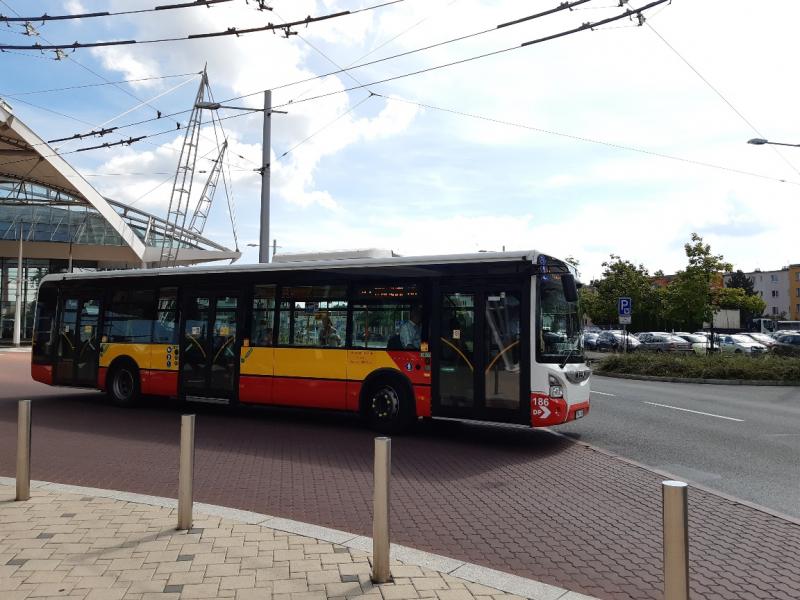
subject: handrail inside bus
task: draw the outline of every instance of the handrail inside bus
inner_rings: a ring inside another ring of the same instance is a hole
[[[517,340],[506,347],[494,357],[488,366],[486,367],[485,372],[488,373],[497,360],[504,354],[509,350],[521,342]]]

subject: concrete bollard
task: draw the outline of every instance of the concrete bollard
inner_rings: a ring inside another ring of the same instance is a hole
[[[391,460],[391,439],[387,437],[376,437],[375,441],[374,458],[374,502],[373,525],[373,564],[372,581],[376,583],[386,583],[391,581],[390,562],[389,500]]]
[[[179,481],[178,516],[177,530],[189,530],[192,526],[193,494],[194,443],[195,431],[195,415],[183,415],[181,421]]]
[[[17,440],[16,473],[16,501],[24,501],[30,499],[30,474],[31,452],[31,400],[22,400],[18,402],[18,423]]]
[[[662,481],[663,516],[664,600],[689,600],[688,527],[688,484],[678,481]]]

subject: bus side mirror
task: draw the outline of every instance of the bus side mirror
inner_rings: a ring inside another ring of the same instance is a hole
[[[574,275],[570,274],[563,274],[561,278],[563,289],[565,299],[569,302],[574,302],[578,301],[578,295],[576,283]]]

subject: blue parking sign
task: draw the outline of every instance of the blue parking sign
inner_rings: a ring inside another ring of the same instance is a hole
[[[619,297],[618,300],[618,314],[621,316],[626,316],[631,315],[632,311],[632,301],[630,297]]]

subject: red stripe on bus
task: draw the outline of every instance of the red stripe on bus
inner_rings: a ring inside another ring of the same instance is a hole
[[[330,380],[274,377],[273,382],[273,404],[303,407],[343,410],[346,408],[347,382],[343,380]]]
[[[350,411],[357,412],[360,410],[360,396],[363,385],[363,382],[359,381],[348,381],[346,388],[346,409]]]
[[[431,388],[428,386],[414,386],[414,390],[416,410],[416,417],[431,417]]]
[[[108,368],[106,367],[99,367],[97,377],[97,388],[102,391],[106,391],[106,383]]]
[[[240,375],[239,382],[239,401],[244,403],[265,404],[272,404],[273,381],[271,376],[250,376]]]
[[[154,370],[141,370],[141,390],[142,394],[159,396],[177,396],[178,380],[178,375],[177,371]]]
[[[45,384],[52,385],[53,375],[53,367],[50,365],[31,364],[31,373],[32,379]]]
[[[400,371],[406,375],[414,385],[423,384],[430,385],[431,377],[430,357],[422,357],[420,351],[403,350],[405,351],[389,351],[387,352]]]

